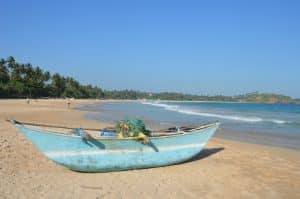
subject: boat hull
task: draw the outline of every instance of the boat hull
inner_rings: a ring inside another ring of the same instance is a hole
[[[180,135],[176,135],[151,138],[151,143],[145,144],[135,140],[125,139],[93,139],[89,140],[83,139],[77,136],[69,136],[26,127],[22,125],[16,125],[26,136],[29,139],[50,159],[59,164],[73,170],[84,172],[103,172],[145,168],[164,166],[179,163],[188,160],[200,152],[218,128],[218,124],[206,128],[195,132]]]

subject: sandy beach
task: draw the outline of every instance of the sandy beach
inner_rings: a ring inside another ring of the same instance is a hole
[[[102,127],[106,125],[94,120],[90,120],[83,117],[87,112],[71,109],[77,105],[96,102],[96,100],[71,100],[71,108],[67,109],[67,100],[48,100],[31,100],[31,104],[26,104],[26,100],[0,100],[0,198],[252,198],[300,198],[300,151],[244,143],[222,139],[213,138],[202,152],[190,161],[185,163],[166,167],[106,173],[81,173],[72,171],[58,165],[47,159],[25,136],[9,123],[4,120],[9,119],[15,119],[23,121],[62,125],[74,127]]]

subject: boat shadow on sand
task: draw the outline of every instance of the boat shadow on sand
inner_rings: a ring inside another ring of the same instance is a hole
[[[181,163],[178,164],[181,164],[191,162],[207,158],[208,157],[224,150],[226,148],[222,147],[218,147],[216,148],[206,148],[204,149],[193,157],[188,160],[185,161]]]

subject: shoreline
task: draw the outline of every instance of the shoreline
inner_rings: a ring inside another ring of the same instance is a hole
[[[299,142],[300,143],[299,137],[294,137],[290,135],[285,133],[271,132],[256,131],[254,130],[250,131],[249,126],[248,128],[229,126],[224,122],[214,136],[223,139],[246,143],[283,148],[294,150],[300,150]],[[78,110],[89,111],[91,112],[83,115],[85,118],[95,120],[101,122],[106,122],[110,125],[114,125],[112,121],[116,121],[124,118],[127,115],[119,114],[118,111],[120,109],[114,109],[114,105],[106,102],[112,102],[110,101],[105,101],[101,102],[97,102],[91,105],[83,105],[74,108]],[[157,120],[153,118],[145,117],[140,113],[134,112],[130,112],[130,114],[139,114],[139,118],[143,119],[147,125],[148,129],[156,129],[167,128],[171,126],[180,125],[186,125],[184,124],[176,123],[165,120]],[[103,109],[101,107],[101,103],[110,104],[109,106],[103,106],[107,108]],[[125,104],[120,110],[126,108],[126,103],[122,101],[116,101]],[[131,102],[135,103],[142,102],[144,101],[125,101],[127,102]],[[162,125],[161,122],[165,123],[169,123],[170,126]],[[130,107],[134,109],[131,105]]]
[[[83,99],[79,98],[69,98],[70,99],[74,100],[87,101],[93,100],[101,102],[110,102],[108,101],[115,102],[157,102],[155,101],[164,102],[174,102],[178,103],[182,102],[182,103],[186,102],[199,103],[232,103],[251,104],[300,104],[300,101],[299,103],[295,102],[286,103],[282,102],[262,102],[256,101],[258,102],[248,101],[217,101],[213,100],[209,101],[205,100],[170,100],[150,99],[96,99],[86,98],[88,99],[82,98]],[[69,99],[67,98],[63,99],[64,98],[30,98],[30,100],[64,100]],[[0,101],[13,100],[25,100],[28,98],[0,98]]]
[[[196,198],[200,197],[206,198],[300,198],[300,154],[293,150],[281,148],[246,143],[222,139],[214,137],[208,144],[205,149],[190,161],[180,164],[164,167],[105,173],[80,173],[69,170],[58,165],[49,160],[19,131],[4,120],[11,118],[27,121],[52,124],[61,124],[73,127],[93,127],[98,128],[107,124],[92,120],[83,117],[89,112],[72,109],[77,105],[99,102],[95,100],[75,100],[71,102],[71,109],[67,108],[66,100],[56,100],[42,99],[27,105],[25,101],[8,100],[0,101],[0,197],[9,198],[17,198],[21,197],[30,198],[99,198]]]

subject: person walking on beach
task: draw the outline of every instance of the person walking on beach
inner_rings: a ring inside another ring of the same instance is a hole
[[[27,96],[26,103],[29,104],[30,104],[30,100]]]
[[[68,110],[70,107],[70,103],[71,105],[70,99],[68,97],[67,104]]]

